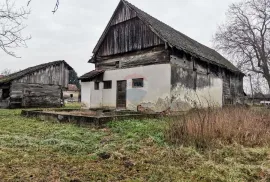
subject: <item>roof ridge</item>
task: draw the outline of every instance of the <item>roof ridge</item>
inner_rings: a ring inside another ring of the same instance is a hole
[[[44,63],[37,65],[25,68],[25,69],[18,71],[7,76],[10,76],[14,74],[21,73],[19,72],[25,71],[29,69],[35,68],[36,67],[45,65],[53,63],[60,62],[60,60],[56,61],[53,61],[45,63]]]
[[[150,24],[150,27],[156,31],[159,37],[160,36],[166,42],[179,49],[183,49],[185,51],[203,58],[209,61],[213,64],[217,64],[221,66],[223,66],[232,71],[241,72],[238,68],[237,68],[229,61],[214,49],[207,46],[195,40],[181,32],[177,30],[171,26],[163,22],[149,14],[132,4],[125,0],[120,0],[123,2],[130,8],[136,12],[138,17],[144,21],[147,21],[147,24]],[[164,36],[161,30],[157,28],[155,28],[156,24],[161,24],[163,29],[169,29],[174,34],[178,34],[174,37],[177,38],[176,36],[182,37],[181,39],[185,38],[185,41],[188,41],[190,45],[188,45],[194,49],[195,48],[199,50],[201,49],[205,49],[204,52],[207,52],[208,49],[208,55],[201,55],[206,53],[204,53],[200,54],[196,53],[196,50],[190,50],[188,49],[192,49],[187,46],[181,45],[179,44],[182,44],[178,42],[173,39],[171,40],[167,40],[172,37],[169,36],[171,35]],[[150,20],[151,21],[157,21],[153,24],[151,24]],[[152,20],[146,19],[150,17]],[[211,53],[217,55],[211,55]],[[175,41],[174,44],[171,42]],[[218,62],[219,58],[221,60]],[[212,60],[210,57],[213,57]],[[213,59],[215,57],[216,60]],[[143,17],[146,16],[148,17]]]
[[[136,9],[133,8],[128,5],[130,5],[136,8],[149,16],[154,19],[167,26],[175,31],[179,34],[186,37],[187,38],[191,40],[196,42],[197,43],[202,45],[210,49],[215,50],[199,42],[183,33],[171,26],[166,23],[165,23],[162,21],[149,14],[141,9],[137,7],[129,2],[125,0],[120,0],[122,1],[126,3],[127,3],[127,5],[135,11],[137,12]],[[158,31],[157,29],[156,31]]]
[[[125,0],[120,0],[120,1],[104,31],[93,51],[94,57],[106,34],[110,27],[110,23],[114,16],[121,3],[128,8],[135,12],[136,12],[138,18],[144,23],[158,36],[165,42],[172,47],[182,50],[202,60],[211,64],[214,64],[229,70],[233,72],[244,74],[229,61],[214,49],[207,46],[195,40],[165,23],[152,16],[144,11]],[[93,61],[91,59],[89,62]]]
[[[45,63],[40,64],[35,66],[32,66],[27,68],[11,74],[6,76],[2,78],[0,78],[0,84],[3,83],[7,83],[19,78],[23,77],[34,72],[42,69],[47,66],[62,63],[66,64],[69,68],[69,69],[73,69],[72,68],[65,60],[56,60],[58,61],[53,61]]]

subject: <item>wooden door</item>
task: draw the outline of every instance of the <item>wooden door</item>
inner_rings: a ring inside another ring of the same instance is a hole
[[[127,94],[126,95],[127,90],[126,92],[127,85],[127,81],[126,80],[124,81],[117,81],[117,94],[116,98],[117,108],[126,108],[126,96]]]

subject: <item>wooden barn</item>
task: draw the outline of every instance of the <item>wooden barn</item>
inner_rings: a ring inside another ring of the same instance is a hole
[[[0,79],[0,108],[15,108],[46,107],[60,107],[63,103],[63,91],[67,89],[69,82],[69,72],[74,69],[64,61],[55,61],[31,67],[26,69],[1,78]]]
[[[194,40],[164,23],[124,0],[120,0],[119,4],[112,16],[108,24],[96,45],[93,51],[93,56],[88,62],[95,64],[96,69],[81,76],[82,94],[82,101],[87,108],[104,108],[137,110],[139,107],[148,108],[156,112],[161,112],[166,110],[177,111],[182,111],[190,109],[198,105],[204,107],[215,106],[222,107],[223,105],[241,103],[243,99],[243,80],[244,74],[238,69],[228,60],[214,50]]]

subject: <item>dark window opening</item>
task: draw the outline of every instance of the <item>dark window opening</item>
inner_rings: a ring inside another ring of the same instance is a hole
[[[111,89],[112,87],[112,81],[104,81],[104,89]]]
[[[209,70],[209,72],[215,76],[219,76],[219,71],[217,66],[212,65],[208,66],[210,67]]]
[[[94,87],[95,90],[99,90],[99,82],[95,82]]]
[[[186,59],[189,61],[191,61],[191,55],[190,54],[186,54]]]
[[[70,94],[70,98],[73,98],[73,94]]]
[[[132,80],[132,84],[133,88],[137,88],[144,87],[143,78],[137,78],[139,79],[134,79]]]
[[[9,93],[9,89],[3,89],[2,92],[2,97],[0,97],[4,100],[6,99],[10,96]]]
[[[177,52],[178,54],[177,53],[178,57],[182,59],[183,57],[184,59],[184,54],[186,54],[182,51],[179,51]]]

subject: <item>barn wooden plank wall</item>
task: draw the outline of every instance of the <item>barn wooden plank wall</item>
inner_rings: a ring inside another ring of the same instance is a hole
[[[152,51],[145,51],[137,53],[133,53],[123,56],[121,56],[113,58],[96,63],[96,67],[99,69],[107,70],[109,69],[126,68],[130,68],[132,67],[145,65],[156,64],[169,63],[169,55],[168,51],[164,50]],[[119,62],[119,67],[117,67],[117,62]]]
[[[222,73],[223,81],[223,97],[224,101],[223,101],[225,105],[232,104],[234,104],[237,100],[237,98],[241,97],[242,94],[243,96],[243,85],[242,78],[239,76],[231,74],[230,72],[225,71]]]
[[[121,3],[121,4],[118,9],[112,21],[111,22],[111,26],[114,25],[115,25],[128,20],[133,18],[137,17],[137,16],[136,12],[132,10],[126,6],[123,6],[125,5]]]
[[[19,106],[22,107],[59,107],[61,106],[61,102],[62,92],[61,87],[57,85],[34,84],[25,83],[12,83],[10,95],[10,108],[14,107],[14,108]]]
[[[69,71],[67,66],[63,63],[62,64],[54,65],[51,66],[41,70],[25,76],[24,77],[17,80],[14,82],[23,83],[30,83],[45,84],[62,85],[62,87],[67,88],[69,80]]]
[[[97,56],[106,56],[123,53],[133,51],[140,50],[158,45],[165,44],[155,33],[138,18],[135,12],[124,6],[120,6],[117,11],[112,20],[107,34],[100,47]]]

